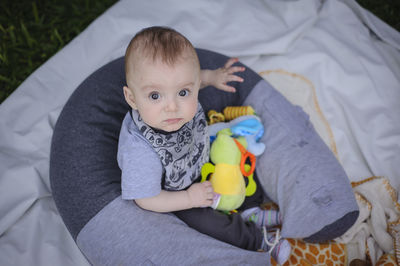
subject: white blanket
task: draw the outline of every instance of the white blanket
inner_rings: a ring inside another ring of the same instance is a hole
[[[396,190],[400,190],[400,34],[360,7],[352,0],[301,0],[297,1],[257,0],[207,0],[189,1],[169,0],[125,1],[117,3],[97,19],[82,33],[31,75],[0,107],[0,265],[89,265],[73,241],[62,222],[51,196],[49,181],[49,159],[50,143],[55,122],[69,96],[80,83],[97,68],[122,55],[130,39],[139,30],[150,25],[165,25],[173,27],[188,37],[196,47],[213,50],[231,56],[238,56],[241,61],[258,72],[279,69],[304,76],[313,83],[321,109],[331,128],[335,139],[339,158],[351,180],[358,181],[371,176],[385,176]]]

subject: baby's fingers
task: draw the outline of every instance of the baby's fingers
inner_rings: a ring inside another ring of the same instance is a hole
[[[202,183],[204,187],[206,193],[213,193],[213,188],[211,182],[207,181],[206,181]]]
[[[237,58],[231,58],[225,63],[224,68],[229,68],[235,63],[239,61],[239,59]]]
[[[229,75],[227,78],[226,82],[230,82],[234,81],[238,82],[242,82],[244,81],[243,78],[240,77],[236,75]]]
[[[237,66],[232,66],[234,67],[230,67],[228,70],[228,73],[231,74],[238,72],[242,72],[245,71],[245,67]]]
[[[204,187],[212,187],[212,185],[210,181],[205,181],[201,183]]]
[[[236,92],[236,89],[234,87],[224,84],[220,86],[220,89],[227,92],[232,92],[232,93]]]

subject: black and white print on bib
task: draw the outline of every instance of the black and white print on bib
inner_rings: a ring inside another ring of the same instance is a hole
[[[185,124],[178,130],[174,132],[166,134],[157,132],[151,127],[144,123],[138,112],[132,109],[132,118],[141,133],[152,146],[159,157],[162,163],[164,170],[164,185],[163,189],[168,190],[181,190],[186,188],[192,184],[201,174],[201,168],[209,159],[209,135],[205,116],[202,107],[198,103],[198,109],[193,119]]]

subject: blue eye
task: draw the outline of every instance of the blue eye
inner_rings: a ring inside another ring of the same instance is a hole
[[[158,100],[160,97],[159,93],[155,92],[151,92],[149,96],[151,100]]]
[[[188,89],[184,89],[180,91],[179,92],[179,96],[184,97],[188,95],[189,95],[189,90]]]

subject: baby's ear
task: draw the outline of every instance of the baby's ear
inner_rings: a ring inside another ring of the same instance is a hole
[[[124,96],[126,101],[130,106],[133,109],[137,110],[137,108],[134,97],[132,90],[130,89],[126,86],[123,87]]]

